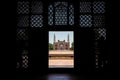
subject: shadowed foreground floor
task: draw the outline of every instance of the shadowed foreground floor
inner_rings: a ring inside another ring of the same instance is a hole
[[[87,76],[89,75],[85,76],[78,75],[70,74],[62,74],[58,73],[60,74],[51,74],[40,76],[16,76],[16,80],[112,80],[112,76],[110,75],[104,76],[106,75],[102,76]]]

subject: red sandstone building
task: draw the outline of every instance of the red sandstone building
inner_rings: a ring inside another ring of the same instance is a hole
[[[70,48],[69,35],[68,33],[67,39],[67,43],[65,40],[61,41],[59,39],[56,43],[56,37],[54,33],[54,38],[53,49],[56,50],[69,50]]]

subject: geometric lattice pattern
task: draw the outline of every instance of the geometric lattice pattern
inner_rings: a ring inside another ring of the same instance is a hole
[[[73,5],[70,5],[69,8],[69,25],[74,25],[74,9]]]
[[[100,58],[99,60],[100,53],[100,49],[98,45],[98,42],[96,40],[94,44],[95,44],[94,50],[95,54],[95,67],[98,68],[99,68],[99,64],[98,66],[99,62]]]
[[[27,29],[17,29],[17,40],[28,40],[28,33]]]
[[[92,16],[90,15],[80,15],[80,26],[83,27],[91,27],[92,25]]]
[[[48,8],[48,23],[49,25],[53,25],[53,6],[51,4]]]
[[[68,2],[54,2],[54,6],[56,7],[60,5],[67,6],[68,6]]]
[[[105,13],[105,2],[101,1],[99,1],[95,2],[97,1],[93,2],[93,13]]]
[[[55,2],[54,5],[49,5],[48,8],[48,24],[50,25],[54,25],[52,24],[57,25],[69,25],[67,24],[71,25],[74,25],[74,9],[73,5],[70,4],[69,7],[67,2]]]
[[[88,13],[89,12],[90,14],[91,10],[91,2],[80,2],[80,12],[83,13]]]
[[[105,25],[105,19],[103,15],[95,15],[93,20],[94,26],[95,27],[104,27]]]
[[[22,68],[28,68],[28,51],[27,50],[23,50],[22,55]]]
[[[29,12],[29,2],[25,1],[20,1],[22,2],[18,2],[17,6],[17,10],[18,14],[28,14]]]
[[[63,3],[56,2],[55,5],[55,25],[67,25],[67,3],[65,2],[61,2]]]
[[[21,27],[25,27],[29,26],[29,16],[19,16],[18,19],[17,23],[18,21],[17,26]]]
[[[31,6],[31,12],[34,14],[41,14],[43,11],[43,6],[41,1],[32,1]]]
[[[43,25],[43,16],[41,15],[32,15],[31,18],[31,27],[42,27]]]
[[[99,59],[99,55],[97,53],[95,58],[96,66],[98,66]]]
[[[106,40],[106,29],[104,28],[97,28],[99,29],[94,29],[95,33],[95,40]]]

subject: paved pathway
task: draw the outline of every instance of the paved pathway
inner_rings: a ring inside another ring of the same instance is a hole
[[[49,54],[74,54],[74,52],[69,50],[53,50],[49,51]]]
[[[49,65],[50,69],[52,67],[73,67],[74,65],[74,60],[72,58],[71,60],[61,59],[63,60],[59,59],[52,60],[54,59],[50,60],[49,61]]]
[[[54,58],[53,56],[52,60],[50,57],[49,60],[49,68],[63,68],[61,67],[66,68],[73,68],[74,64],[74,59],[72,58],[62,58],[62,56],[60,60],[60,57],[58,58]],[[67,54],[74,55],[73,52],[73,51],[68,50],[70,51],[66,50],[61,50],[63,51],[59,50],[55,50],[53,51],[49,51],[49,55],[54,54],[56,55],[56,57],[58,57],[57,54],[58,55],[62,54],[61,55],[66,54],[69,55]]]

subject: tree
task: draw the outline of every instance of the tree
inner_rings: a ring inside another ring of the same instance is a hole
[[[72,42],[71,45],[71,49],[74,50],[74,42]]]
[[[53,50],[53,44],[49,43],[49,50]]]

